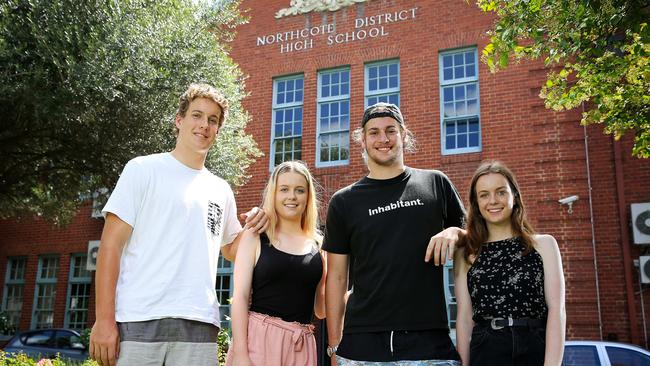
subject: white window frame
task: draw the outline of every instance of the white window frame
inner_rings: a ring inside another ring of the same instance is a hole
[[[226,297],[228,301],[219,301],[220,319],[222,329],[230,328],[230,316],[231,306],[230,299],[232,298],[234,286],[234,263],[229,261],[220,254],[218,262],[216,285],[215,291],[218,297],[219,296],[219,292],[224,290],[219,287],[221,283],[219,277],[229,276],[229,289],[227,297]]]
[[[77,329],[84,329],[88,327],[88,307],[90,302],[92,273],[86,269],[87,253],[75,253],[70,256],[70,268],[68,280],[68,286],[66,298],[66,306],[64,323],[66,328]],[[76,307],[74,310],[71,306],[72,296],[72,290],[74,285],[87,286],[88,295],[86,300],[85,307]],[[71,324],[70,318],[73,312],[85,312],[85,322],[80,326],[77,324]],[[79,272],[82,276],[75,276],[75,269],[77,269],[75,262],[76,258],[80,260],[80,265]]]
[[[272,117],[269,162],[269,170],[272,171],[276,165],[275,162],[275,146],[276,138],[275,134],[276,114],[276,110],[293,109],[297,107],[302,107],[303,116],[301,120],[301,135],[293,135],[288,138],[284,136],[278,140],[292,139],[297,138],[301,138],[301,155],[300,159],[303,159],[302,152],[303,154],[302,145],[302,133],[304,126],[304,95],[305,91],[304,74],[296,74],[292,75],[279,77],[273,79],[272,113]],[[299,102],[281,103],[277,103],[278,83],[287,81],[289,80],[302,80],[303,84],[302,93],[302,98]],[[293,159],[295,158],[292,153]]]
[[[24,299],[25,279],[25,273],[27,265],[27,257],[7,257],[7,265],[5,277],[5,283],[2,304],[2,308],[7,314],[12,326],[17,330],[20,325],[20,321],[22,314],[22,303]],[[9,287],[14,288],[21,288],[20,303],[21,305],[19,309],[13,310],[8,309],[9,293]],[[22,267],[21,272],[17,270],[18,267]]]
[[[34,300],[32,310],[32,314],[31,329],[39,329],[50,328],[54,326],[54,319],[56,296],[56,289],[58,276],[58,272],[60,268],[60,257],[57,255],[44,255],[39,257],[38,269],[37,273],[35,290],[34,295]],[[44,286],[53,286],[52,297],[52,307],[49,309],[38,309],[39,291]],[[52,259],[55,260],[54,277],[43,277],[43,261]],[[52,313],[52,324],[38,324],[37,312],[45,312],[48,311]],[[40,327],[44,325],[46,327]]]
[[[352,84],[350,68],[348,65],[344,67],[340,67],[318,71],[317,84],[317,113],[316,123],[317,127],[316,136],[316,153],[315,166],[319,168],[348,165],[350,160],[350,136],[351,110],[350,99]],[[321,104],[336,102],[343,102],[348,101],[348,129],[340,129],[336,131],[327,131],[327,133],[321,133],[320,123],[321,113],[320,109]],[[344,134],[347,133],[347,143],[348,155],[347,159],[333,161],[321,162],[321,152],[320,141],[322,135]],[[322,97],[322,75],[329,74],[338,73],[346,70],[348,74],[348,93],[335,96]]]
[[[477,46],[443,51],[439,55],[439,79],[440,119],[441,151],[442,155],[449,155],[478,152],[482,151],[482,133],[480,111],[480,85],[478,77],[478,65],[479,63]],[[470,114],[459,116],[445,118],[444,113],[444,87],[467,85],[468,84],[476,84],[476,91],[477,109],[476,114]],[[478,119],[478,146],[459,148],[447,148],[447,121],[469,120],[473,118]],[[444,80],[444,72],[443,57],[460,53],[466,53],[472,50],[474,54],[475,68],[473,77],[466,77],[454,79],[447,81]]]
[[[453,260],[449,257],[447,261],[443,267],[443,274],[445,297],[446,306],[449,328],[450,326],[450,336],[455,344],[456,334],[456,317],[452,317],[452,313],[451,310],[452,306],[456,306],[456,314],[457,312],[457,303],[455,295],[455,283],[453,267]]]
[[[380,97],[384,96],[397,95],[397,106],[400,106],[400,101],[401,71],[399,59],[391,59],[389,60],[385,60],[366,63],[364,69],[364,106],[367,108],[369,104],[368,100],[373,97]],[[370,68],[387,65],[392,65],[397,64],[397,87],[380,89],[374,91],[370,91]]]

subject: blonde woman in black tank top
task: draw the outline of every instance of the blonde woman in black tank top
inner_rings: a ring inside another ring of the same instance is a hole
[[[317,230],[317,202],[313,179],[303,162],[291,161],[277,165],[265,189],[263,208],[269,218],[269,228],[261,237],[249,229],[242,235],[235,261],[234,276],[234,292],[231,312],[233,340],[229,350],[226,365],[241,366],[311,366],[317,364],[316,345],[313,333],[312,316],[323,318],[325,314],[324,291],[326,272],[325,258],[320,249],[321,236]]]
[[[498,366],[561,365],[565,338],[565,297],[563,273],[559,249],[556,241],[552,236],[536,234],[526,219],[525,209],[518,184],[512,172],[500,162],[489,162],[481,165],[473,176],[470,187],[470,206],[467,219],[467,234],[458,241],[454,257],[455,289],[458,308],[457,319],[457,347],[464,365]]]

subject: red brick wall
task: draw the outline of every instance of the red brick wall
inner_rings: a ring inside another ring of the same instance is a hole
[[[304,72],[303,156],[323,189],[324,207],[333,192],[355,181],[366,172],[359,147],[351,143],[350,164],[342,167],[315,168],[316,116],[316,85],[318,70],[349,65],[351,78],[351,128],[357,128],[363,110],[364,98],[363,83],[365,62],[396,58],[400,59],[401,105],[407,124],[418,140],[418,153],[406,155],[406,163],[414,167],[438,169],[448,174],[466,201],[469,179],[480,162],[487,159],[502,159],[517,175],[531,220],[538,231],[554,235],[560,245],[567,285],[567,332],[569,339],[600,338],[599,317],[602,321],[602,335],[614,334],[622,341],[644,344],[643,324],[637,274],[637,269],[632,269],[632,289],[636,318],[630,322],[622,245],[630,246],[630,261],[649,249],[631,244],[631,233],[628,242],[622,242],[621,232],[629,231],[629,203],[650,201],[650,162],[630,157],[631,145],[629,136],[622,140],[622,187],[617,187],[613,142],[610,136],[603,135],[601,126],[581,127],[579,111],[556,113],[546,110],[538,93],[548,71],[539,63],[519,63],[492,75],[483,63],[479,65],[482,151],[477,153],[441,156],[438,63],[439,50],[478,45],[479,52],[488,43],[484,33],[493,20],[465,1],[376,0],[330,13],[315,13],[279,19],[273,17],[276,11],[289,6],[289,0],[249,0],[243,2],[242,9],[249,9],[250,23],[238,28],[238,36],[232,45],[232,56],[248,76],[245,87],[250,94],[243,104],[253,118],[247,130],[252,134],[265,155],[248,171],[253,177],[247,185],[239,188],[237,199],[240,212],[261,204],[262,191],[269,173],[269,157],[273,77]],[[4,284],[6,256],[23,255],[28,256],[22,329],[29,328],[38,260],[40,254],[59,253],[61,257],[57,294],[56,326],[63,325],[70,253],[86,252],[87,241],[99,239],[103,220],[90,218],[89,208],[84,208],[68,228],[56,229],[39,220],[0,221],[0,281]],[[352,31],[356,16],[368,16],[418,7],[415,19],[386,25],[389,36],[327,47],[325,37],[315,37],[312,49],[281,54],[278,45],[256,47],[257,36],[335,22],[338,32]],[[579,195],[570,215],[556,200],[571,195]],[[619,221],[618,188],[624,192],[624,222]],[[646,314],[650,305],[650,295],[644,293]],[[91,299],[89,319],[94,319],[94,303]],[[598,309],[597,280],[600,294],[600,316]],[[594,245],[596,253],[598,272],[594,268]],[[632,339],[632,327],[636,327],[636,339]],[[585,133],[587,137],[588,161],[585,146]],[[593,216],[590,211],[590,191]]]
[[[275,19],[274,12],[290,5],[288,0],[260,1],[243,1],[242,9],[249,9],[250,23],[239,28],[237,39],[233,42],[232,56],[248,76],[246,87],[251,94],[243,104],[253,117],[249,129],[265,154],[250,170],[253,178],[238,194],[238,206],[243,209],[259,204],[263,187],[268,176],[273,78],[294,73],[304,73],[303,156],[323,188],[323,203],[327,202],[332,193],[366,174],[359,147],[351,143],[350,165],[331,168],[315,168],[316,116],[316,84],[318,70],[349,65],[351,78],[351,129],[357,128],[363,110],[364,96],[364,63],[393,58],[400,59],[401,107],[408,125],[418,140],[418,153],[406,156],[406,163],[410,166],[443,170],[454,181],[466,201],[470,176],[480,162],[487,159],[501,159],[517,174],[531,219],[538,231],[555,235],[561,248],[567,284],[567,310],[568,338],[600,338],[599,316],[602,320],[603,336],[613,333],[622,341],[632,341],[627,303],[612,138],[604,135],[600,126],[581,127],[579,111],[556,113],[546,110],[538,94],[548,71],[539,63],[519,63],[492,75],[484,64],[479,65],[480,100],[483,152],[441,156],[438,63],[438,53],[443,50],[476,45],[480,51],[488,42],[484,33],[493,21],[472,4],[456,1],[395,1],[377,0],[343,9],[333,13],[318,13]],[[416,19],[386,25],[389,36],[328,46],[323,36],[314,37],[312,49],[280,54],[279,45],[256,46],[256,37],[334,22],[338,33],[354,30],[354,18],[396,11],[418,7]],[[650,201],[650,178],[649,161],[630,157],[630,142],[623,139],[623,167],[626,216],[629,221],[629,203]],[[632,269],[637,312],[637,343],[644,343],[636,269]],[[571,214],[556,201],[571,194],[580,196]],[[594,235],[590,210],[588,165],[590,170]],[[593,251],[595,241],[598,271],[596,278]],[[640,254],[639,248],[631,247],[631,260]],[[600,316],[596,291],[596,279],[600,290]],[[587,134],[589,161],[584,147]]]
[[[43,255],[54,254],[59,256],[59,268],[57,279],[54,318],[54,326],[62,327],[64,323],[70,261],[70,255],[78,253],[86,253],[89,240],[96,240],[100,238],[103,219],[90,218],[90,206],[82,208],[71,224],[63,228],[54,227],[43,220],[35,219],[8,220],[0,221],[0,282],[2,286],[3,297],[7,262],[7,257],[22,256],[27,258],[25,273],[25,283],[23,293],[23,306],[19,329],[29,329],[31,324],[39,257]],[[91,298],[89,306],[89,321],[94,321],[94,286],[91,286]]]

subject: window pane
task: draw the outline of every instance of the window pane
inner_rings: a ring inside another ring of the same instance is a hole
[[[478,119],[471,119],[469,122],[469,131],[472,132],[478,132],[479,130],[479,124]]]
[[[453,79],[453,69],[451,68],[447,68],[443,70],[443,79],[445,80],[449,80]]]
[[[452,149],[456,148],[455,143],[455,136],[453,135],[448,135],[446,138],[446,148],[448,149]]]
[[[465,55],[465,63],[468,64],[474,64],[475,55],[473,51],[471,52],[466,52]]]
[[[465,102],[461,101],[462,102],[456,102],[455,105],[455,111],[456,115],[465,115],[466,113],[466,109]]]
[[[392,76],[390,77],[389,88],[394,88],[398,87],[398,77],[396,76]]]
[[[464,119],[463,121],[458,121],[457,125],[458,129],[458,133],[466,133],[467,131],[467,123]]]
[[[460,66],[454,68],[454,78],[463,78],[465,77],[464,72],[464,67]]]
[[[398,64],[396,63],[394,63],[389,65],[389,74],[392,75],[397,75],[398,73]]]
[[[478,133],[470,133],[469,136],[469,146],[472,147],[478,147],[479,145],[479,137]]]
[[[443,88],[443,100],[444,102],[448,102],[453,101],[453,88],[449,87],[445,87],[447,88]]]
[[[452,66],[453,66],[452,56],[450,55],[446,55],[444,56],[443,57],[443,66],[444,68],[448,68]]]
[[[466,77],[474,77],[475,75],[475,66],[473,65],[467,65],[465,69],[466,73]]]
[[[456,115],[453,103],[445,103],[444,106],[444,110],[443,112],[445,117],[452,117]]]
[[[455,100],[460,100],[465,99],[465,87],[463,86],[458,86],[454,88]]]
[[[329,115],[329,104],[321,104],[320,109],[321,113],[320,114],[321,118],[328,117]]]
[[[478,97],[477,94],[477,84],[474,83],[466,85],[467,98],[469,99],[473,99]]]
[[[463,148],[467,147],[467,134],[460,134],[457,136],[457,140],[458,148]]]

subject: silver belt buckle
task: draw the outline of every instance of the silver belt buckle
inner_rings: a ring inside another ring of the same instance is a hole
[[[505,326],[500,326],[496,324],[496,321],[501,320],[506,320],[506,318],[493,318],[491,321],[491,328],[495,330],[499,330],[505,328]],[[513,319],[510,317],[507,318],[508,322],[508,326],[512,327],[513,325]]]

